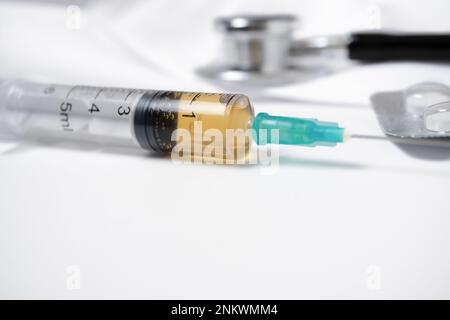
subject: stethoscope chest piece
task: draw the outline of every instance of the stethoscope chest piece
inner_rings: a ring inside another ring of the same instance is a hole
[[[295,16],[286,14],[276,15],[243,15],[217,18],[215,24],[222,35],[222,47],[220,58],[213,63],[198,69],[198,73],[206,78],[224,83],[244,83],[248,85],[274,85],[307,80],[335,71],[343,63],[335,61],[368,61],[372,62],[405,60],[410,61],[435,61],[446,62],[450,61],[450,34],[402,33],[383,33],[371,31],[339,35],[330,35],[296,39],[293,35],[295,28],[296,20]],[[334,59],[344,56],[348,59]]]
[[[217,18],[215,24],[222,35],[222,43],[221,54],[218,61],[198,69],[199,74],[209,79],[227,83],[244,82],[249,85],[273,85],[289,83],[298,80],[305,71],[294,65],[290,57],[294,27],[297,20],[295,16],[286,14],[277,15],[246,15]]]

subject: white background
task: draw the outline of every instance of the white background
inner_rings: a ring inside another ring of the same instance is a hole
[[[450,150],[418,147],[401,148],[388,142],[355,140],[335,148],[282,148],[279,170],[268,176],[258,166],[240,167],[194,165],[175,165],[169,160],[147,155],[140,151],[95,150],[4,142],[0,143],[0,298],[287,298],[450,298],[450,204],[448,197],[450,182]],[[211,27],[213,18],[219,15],[241,13],[292,13],[301,16],[298,35],[336,34],[358,29],[378,27],[410,31],[450,31],[449,1],[205,1],[75,1],[81,8],[80,29],[67,28],[67,1],[0,1],[0,78],[24,78],[61,83],[203,91],[224,91],[195,75],[193,69],[210,61],[217,53],[218,37]],[[398,90],[421,81],[437,81],[450,85],[450,66],[406,63],[352,66],[328,77],[264,91],[265,99],[255,99],[255,110],[336,121],[356,133],[382,135],[369,103],[370,94],[382,90]],[[239,91],[257,97],[243,87]]]

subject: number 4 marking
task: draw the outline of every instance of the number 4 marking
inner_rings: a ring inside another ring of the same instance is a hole
[[[100,112],[100,109],[95,105],[97,104],[92,104],[90,109],[87,110],[92,114],[94,112]]]

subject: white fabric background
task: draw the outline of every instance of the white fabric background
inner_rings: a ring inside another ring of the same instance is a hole
[[[0,298],[400,298],[450,298],[450,204],[447,197],[450,180],[450,151],[416,147],[405,150],[387,142],[353,140],[336,148],[283,148],[279,171],[271,175],[262,175],[259,167],[182,166],[138,152],[132,154],[40,146],[8,142],[0,142]],[[289,12],[301,16],[298,35],[339,33],[376,26],[396,30],[450,31],[449,1],[312,1],[81,1],[81,29],[72,31],[66,27],[66,1],[0,1],[0,78],[25,78],[62,83],[204,91],[224,91],[195,75],[195,68],[208,62],[217,54],[219,39],[211,27],[213,18],[223,14]],[[450,85],[450,66],[407,63],[389,63],[376,65],[354,66],[328,77],[266,90],[267,99],[255,99],[255,110],[338,121],[353,132],[380,135],[381,131],[368,104],[369,96],[376,91],[400,89],[420,81],[438,81]],[[72,290],[66,286],[71,277],[71,265],[81,270],[81,288]],[[257,96],[242,86],[241,92]]]

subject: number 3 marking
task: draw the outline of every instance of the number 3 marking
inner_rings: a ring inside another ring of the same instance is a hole
[[[125,107],[121,106],[120,106],[117,111],[120,116],[124,115],[128,115],[129,114],[131,110],[130,107],[123,108]]]

